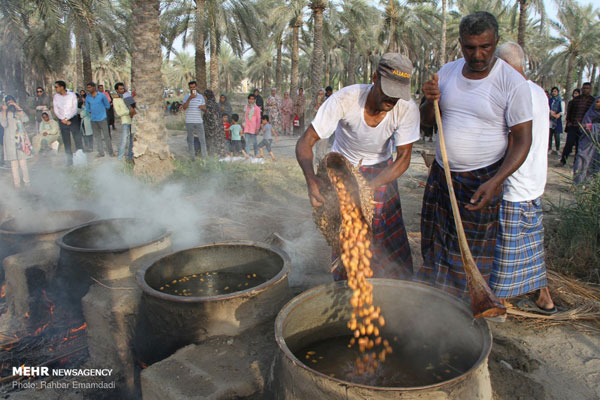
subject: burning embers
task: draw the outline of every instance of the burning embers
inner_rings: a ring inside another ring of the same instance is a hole
[[[46,291],[42,289],[40,309],[35,311],[34,315],[40,317],[32,317],[26,312],[23,325],[18,333],[10,335],[0,334],[0,384],[38,376],[24,373],[14,374],[14,368],[47,368],[77,367],[83,363],[87,357],[85,350],[87,349],[85,330],[87,326],[79,317],[74,316],[72,311],[69,307],[57,306]]]
[[[344,183],[342,174],[332,176],[332,182],[337,192],[340,203],[342,222],[340,234],[340,242],[342,250],[341,259],[346,271],[348,279],[348,285],[353,292],[350,302],[353,308],[352,314],[347,326],[352,331],[354,336],[350,341],[349,348],[357,344],[361,354],[355,361],[356,373],[361,376],[366,372],[372,375],[378,366],[378,362],[384,362],[387,354],[392,354],[392,349],[387,340],[383,340],[380,336],[380,328],[384,328],[385,320],[381,313],[381,308],[373,306],[373,286],[366,280],[374,275],[370,266],[373,255],[370,249],[370,228],[363,217],[362,212],[353,195]]]

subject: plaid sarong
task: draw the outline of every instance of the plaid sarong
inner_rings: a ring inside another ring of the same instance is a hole
[[[406,230],[404,225],[397,181],[393,181],[392,183],[378,187],[374,194],[374,212],[372,226],[373,239],[371,248],[374,256],[371,265],[375,277],[384,278],[411,279],[413,273],[412,264],[412,258]],[[366,179],[370,181],[378,175],[385,168],[392,163],[392,159],[374,165],[361,166],[359,170]],[[343,280],[347,279],[345,268],[341,264],[334,270],[333,275],[334,280]]]
[[[429,175],[422,204],[421,227],[421,246],[424,265],[415,273],[415,280],[435,286],[464,299],[469,299],[467,283],[460,252],[459,243],[443,168],[435,161]],[[501,194],[494,196],[489,205],[478,211],[468,211],[465,207],[481,184],[489,180],[497,171],[502,161],[502,159],[494,164],[474,171],[452,172],[452,180],[467,240],[473,257],[484,279],[489,280],[493,264],[498,222],[498,216]]]
[[[544,241],[543,215],[541,197],[532,201],[514,202],[503,200],[500,207],[499,216],[499,223],[494,263],[490,281],[490,287],[499,298],[510,298],[535,291],[547,286],[543,241]]]

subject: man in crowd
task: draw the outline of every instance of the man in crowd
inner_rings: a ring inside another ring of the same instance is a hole
[[[304,131],[304,123],[305,103],[306,101],[304,96],[304,92],[303,88],[299,88],[298,93],[294,101],[294,121],[297,116],[299,124],[297,127],[295,121],[293,126],[294,135],[298,134],[302,134]]]
[[[310,201],[313,206],[320,206],[324,201],[319,189],[324,184],[315,174],[313,167],[313,149],[317,141],[326,140],[335,133],[335,140],[331,151],[343,154],[355,167],[363,161],[359,169],[374,191],[374,213],[372,226],[374,259],[371,265],[376,277],[388,277],[410,279],[412,275],[412,257],[403,221],[399,193],[396,179],[402,175],[409,166],[413,142],[419,140],[419,113],[417,105],[410,98],[410,78],[412,74],[412,64],[408,58],[398,53],[388,53],[383,55],[377,69],[372,78],[373,84],[357,84],[346,87],[333,94],[320,108],[310,126],[299,140],[296,147],[296,157],[303,171],[307,183]],[[334,273],[334,279],[346,279],[345,270],[339,266]],[[392,161],[392,145],[396,145],[397,157]]]
[[[253,93],[255,100],[255,104],[260,108],[261,114],[264,112],[264,101],[261,95],[260,94],[259,89],[254,89]]]
[[[333,88],[331,86],[327,86],[325,89],[325,98],[328,99],[333,93]]]
[[[131,160],[133,156],[132,150],[133,146],[133,138],[131,130],[132,117],[135,115],[134,100],[130,93],[126,92],[124,83],[120,82],[115,85],[115,90],[118,96],[113,99],[113,106],[117,115],[121,117],[122,135],[117,158],[122,161],[127,151],[126,159]]]
[[[462,18],[459,27],[459,40],[464,58],[444,65],[433,79],[422,84],[426,100],[421,107],[421,122],[428,127],[434,124],[434,101],[438,100],[442,115],[442,124],[453,183],[468,243],[475,261],[485,280],[489,280],[494,260],[502,185],[508,176],[518,169],[527,156],[531,143],[532,102],[529,86],[524,78],[505,62],[494,57],[499,38],[497,21],[491,13],[479,11]],[[441,288],[462,298],[468,298],[466,279],[460,252],[457,232],[452,215],[450,199],[442,165],[441,149],[438,142],[435,161],[431,168],[424,194],[421,223],[423,266],[416,274],[416,279]]]
[[[39,129],[39,125],[42,120],[42,112],[49,112],[51,107],[51,102],[49,96],[47,95],[42,87],[37,87],[36,92],[35,100],[36,120],[36,129]]]
[[[206,105],[204,97],[199,93],[197,91],[197,86],[196,81],[189,81],[188,86],[190,91],[191,92],[184,97],[183,109],[185,110],[185,120],[187,135],[188,152],[192,161],[196,160],[195,159],[194,136],[196,135],[199,140],[201,148],[201,154],[203,158],[207,158],[207,151],[205,131],[204,132],[203,116],[202,112],[206,110]]]
[[[572,150],[573,145],[577,146],[581,133],[579,125],[582,121],[585,114],[594,102],[594,98],[591,94],[591,82],[585,82],[582,86],[580,95],[572,99],[568,104],[566,119],[566,125],[567,139],[560,160],[560,166],[566,165],[566,161]]]
[[[545,261],[542,198],[547,176],[547,154],[549,121],[548,116],[550,111],[544,90],[528,79],[532,100],[532,143],[528,156],[519,169],[505,180],[503,198],[500,206],[498,231],[494,263],[490,280],[490,287],[500,299],[506,299],[537,291],[539,296],[535,302],[525,297],[517,303],[517,307],[524,310],[545,314],[551,314],[556,312],[547,284]],[[525,78],[524,67],[525,60],[522,48],[517,43],[507,42],[498,47],[497,56],[509,64]]]
[[[109,91],[105,91],[103,85],[99,83],[98,87],[98,91],[106,96],[108,101],[109,101],[110,107],[107,112],[107,122],[109,127],[108,132],[109,130],[109,137],[112,137],[110,128],[115,129],[114,123],[115,119],[114,116],[113,99]]]
[[[108,130],[109,129],[107,121],[107,111],[110,107],[108,99],[104,94],[98,92],[94,82],[87,83],[87,90],[89,94],[86,96],[85,103],[86,110],[90,116],[92,124],[92,128],[94,135],[94,140],[97,144],[98,153],[95,157],[99,158],[105,156],[105,152],[102,143],[103,142],[110,157],[114,157],[114,154],[111,141]]]
[[[80,121],[78,113],[77,98],[75,94],[66,90],[66,83],[60,80],[55,82],[54,86],[56,93],[53,97],[53,107],[54,113],[59,121],[59,127],[67,159],[67,166],[72,165],[73,161],[71,143],[71,136],[72,136],[77,150],[83,149],[82,137],[80,130]]]

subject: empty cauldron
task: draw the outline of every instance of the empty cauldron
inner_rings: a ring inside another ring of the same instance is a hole
[[[372,279],[374,300],[372,304],[380,306],[387,322],[380,335],[391,343],[393,354],[377,367],[375,374],[359,376],[352,372],[354,356],[348,346],[350,332],[346,325],[352,311],[349,303],[352,292],[343,281],[312,288],[293,299],[280,311],[275,324],[275,335],[280,351],[274,387],[279,399],[415,399],[492,399],[492,393],[487,361],[491,348],[491,334],[484,320],[474,320],[468,307],[457,299],[437,289],[414,282],[384,279]],[[386,382],[382,385],[374,385],[375,382]]]
[[[68,211],[60,211],[33,213],[27,215],[27,218],[12,218],[5,221],[0,225],[0,260],[9,255],[27,250],[36,242],[41,241],[54,241],[68,230],[89,222],[96,218],[95,214],[89,211],[81,210],[70,210]]]
[[[59,268],[59,275],[67,285],[67,289],[74,298],[81,299],[93,282],[90,277],[101,281],[121,279],[133,275],[136,271],[131,271],[130,267],[136,259],[149,254],[162,251],[171,247],[170,232],[165,228],[147,220],[135,218],[116,218],[95,221],[73,229],[57,239],[57,243],[60,248]]]
[[[144,339],[154,343],[141,345],[150,348],[152,354],[142,350],[147,360],[152,362],[170,354],[179,347],[218,335],[235,336],[248,329],[274,318],[289,297],[288,276],[290,268],[290,260],[287,254],[281,250],[270,246],[249,241],[240,241],[205,245],[176,252],[147,263],[138,269],[136,279],[143,292],[141,308],[147,331]]]

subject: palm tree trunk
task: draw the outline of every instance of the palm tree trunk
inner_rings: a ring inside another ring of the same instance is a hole
[[[219,84],[218,61],[217,42],[216,21],[212,21],[210,24],[210,86],[211,90],[218,96]]]
[[[293,27],[292,44],[291,64],[290,93],[293,99],[295,99],[298,88],[299,72],[299,31],[302,26],[302,16],[301,14],[297,16],[295,23]]]
[[[446,63],[446,45],[447,39],[446,35],[447,27],[447,0],[442,0],[442,25],[441,29],[440,52],[440,63],[439,68]]]
[[[325,63],[325,73],[324,80],[325,78],[325,83],[328,87],[330,85],[331,75],[331,53],[329,50],[326,54]]]
[[[355,83],[355,68],[354,64],[355,54],[354,40],[350,39],[350,46],[347,67],[347,71],[346,80],[344,84],[346,86],[350,85]]]
[[[582,61],[580,61],[578,65],[578,76],[577,87],[581,88],[583,79],[583,74],[585,66],[584,65]]]
[[[368,83],[369,72],[368,69],[369,62],[368,61],[368,56],[365,56],[363,59],[363,82],[361,83],[365,84]]]
[[[525,50],[525,34],[527,15],[527,9],[528,7],[527,0],[519,0],[519,11],[518,32],[517,41],[520,46]]]
[[[167,134],[163,112],[163,86],[161,73],[162,55],[161,50],[159,17],[160,13],[160,0],[132,0],[131,4],[133,12],[134,27],[133,36],[134,40],[131,63],[135,79],[144,83],[136,88],[136,101],[138,113],[135,119],[136,133],[137,140],[134,145],[135,164],[134,169],[134,174],[156,180],[161,180],[170,174],[173,169],[169,147],[167,143]]]
[[[590,82],[592,86],[592,90],[591,92],[592,94],[595,93],[595,87],[596,75],[597,65],[595,62],[592,66]]]
[[[276,68],[275,75],[275,85],[277,89],[281,92],[283,88],[282,87],[282,78],[283,74],[282,63],[282,48],[283,46],[282,33],[280,33],[277,42]]]
[[[311,67],[311,90],[312,88],[311,98],[314,98],[322,84],[323,74],[323,12],[325,8],[325,2],[314,0],[311,3],[311,8],[313,12],[314,29],[313,38],[312,69]]]
[[[195,41],[195,63],[197,87],[199,91],[203,92],[207,88],[206,75],[206,59],[204,41],[204,30],[206,18],[205,16],[206,12],[206,0],[196,0],[196,12],[195,14],[196,18],[194,31],[195,33],[194,37]]]
[[[77,22],[76,26],[78,33],[78,42],[80,49],[83,68],[83,83],[84,85],[93,80],[91,60],[90,49],[90,44],[89,27],[82,22]]]
[[[566,101],[570,100],[572,95],[572,90],[573,90],[572,86],[573,78],[573,65],[575,62],[577,57],[577,53],[573,52],[575,53],[571,53],[568,59],[567,66],[566,81],[565,85],[566,93],[565,93],[567,98]]]

